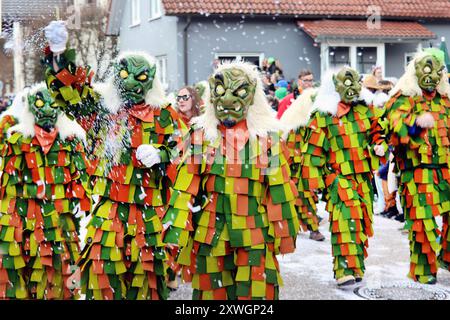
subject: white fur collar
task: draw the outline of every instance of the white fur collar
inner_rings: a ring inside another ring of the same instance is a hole
[[[338,73],[340,71],[336,69],[331,69],[326,72],[322,78],[322,83],[318,90],[317,96],[314,103],[313,110],[315,111],[319,111],[323,113],[327,113],[333,116],[337,114],[338,105],[341,100],[339,93],[335,89],[333,79],[333,75]],[[361,90],[359,97],[366,105],[372,105],[375,95],[367,89],[363,87]]]
[[[386,103],[389,99],[389,95],[383,92],[378,92],[380,93],[376,93],[374,98],[373,101],[373,105],[378,108],[383,108]]]
[[[26,102],[29,94],[32,94],[39,90],[46,89],[45,85],[40,84],[30,89],[26,89],[19,94],[18,95],[17,105],[14,114],[17,119],[17,124],[9,129],[7,133],[9,137],[13,132],[18,132],[27,137],[35,137],[35,130],[34,128],[35,122],[33,114],[29,110]],[[75,136],[85,142],[86,142],[86,134],[82,127],[75,121],[69,119],[64,113],[60,113],[55,126],[59,132],[60,139],[65,140],[69,137]]]
[[[313,98],[316,93],[317,95],[317,89],[312,88],[304,91],[292,104],[284,113],[280,120],[283,127],[284,137],[292,130],[296,130],[300,127],[305,127],[308,123],[310,119],[311,114],[313,110]]]
[[[263,90],[262,80],[259,73],[254,65],[240,61],[222,63],[216,70],[214,74],[223,71],[224,69],[237,68],[242,70],[252,78],[256,80],[257,84],[255,93],[254,102],[249,108],[246,120],[247,120],[247,126],[249,131],[250,137],[254,139],[258,136],[262,137],[266,137],[269,132],[279,132],[283,128],[277,119],[274,110],[270,107]],[[206,104],[204,112],[201,116],[192,119],[191,123],[196,125],[200,128],[204,130],[205,138],[213,143],[219,136],[219,132],[218,128],[219,124],[219,120],[215,116],[213,105]]]
[[[410,61],[403,76],[399,80],[393,89],[389,92],[389,97],[393,97],[400,92],[403,96],[422,96],[423,92],[418,83],[418,79],[416,75],[415,63],[423,58],[429,54],[423,51],[416,54],[413,60]],[[446,72],[443,72],[441,80],[436,89],[441,96],[446,96],[450,97],[450,85],[448,81],[447,74]]]
[[[0,120],[7,116],[11,116],[15,118],[18,118],[22,112],[25,104],[28,88],[27,90],[23,90],[23,91],[18,93],[14,99],[10,107],[0,115]]]
[[[104,105],[109,112],[113,113],[117,113],[121,107],[122,103],[115,86],[114,85],[114,76],[113,76],[103,83],[97,83],[93,85],[96,92],[99,93],[103,100]],[[170,103],[166,96],[157,72],[156,72],[152,87],[148,92],[145,98],[145,103],[154,108],[160,108]],[[154,65],[158,68],[156,59],[144,52],[125,52],[117,57],[116,61],[119,61],[130,56],[141,56],[151,64],[149,65]]]

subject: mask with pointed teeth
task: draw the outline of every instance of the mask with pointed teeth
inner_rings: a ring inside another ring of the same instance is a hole
[[[342,68],[337,74],[333,76],[333,80],[335,87],[335,89],[339,94],[342,102],[346,103],[350,103],[355,101],[359,99],[359,95],[361,91],[360,77],[359,73],[355,70],[347,67]]]
[[[129,56],[121,60],[114,65],[115,73],[114,72],[115,85],[123,102],[127,105],[131,106],[145,102],[145,98],[149,90],[151,90],[153,86],[153,82],[156,72],[156,66],[151,64],[144,57],[137,55]]]
[[[418,83],[421,89],[427,92],[433,92],[436,88],[440,81],[445,68],[442,62],[432,55],[428,55],[415,62],[416,75],[418,79]]]
[[[212,104],[215,109],[215,114],[218,120],[227,127],[232,127],[246,118],[249,107],[253,104],[256,90],[256,79],[251,79],[243,70],[236,68],[232,68],[228,69],[225,69],[213,75],[209,80],[211,92],[211,100]]]
[[[33,115],[35,119],[35,123],[42,128],[47,131],[49,131],[55,127],[57,120],[58,116],[61,112],[57,104],[52,96],[48,90],[44,86],[43,88],[28,96],[28,106],[30,111]]]

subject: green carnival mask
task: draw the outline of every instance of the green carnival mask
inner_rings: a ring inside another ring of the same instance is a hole
[[[59,113],[61,112],[50,93],[47,89],[43,88],[42,89],[33,94],[28,96],[28,101],[29,109],[34,116],[36,124],[45,130],[48,131],[55,127]]]
[[[441,79],[442,73],[445,67],[442,62],[432,55],[428,55],[423,58],[415,63],[416,75],[418,79],[418,84],[422,90],[429,92],[433,92],[435,90]]]
[[[149,63],[144,57],[137,55],[133,56],[129,56],[121,60],[114,65],[115,71],[115,83],[117,88],[118,88],[121,99],[128,105],[133,105],[143,103],[148,92],[153,86],[153,82],[156,72],[156,66]]]
[[[234,67],[233,69],[226,69],[212,76],[209,81],[211,92],[211,101],[213,105],[217,119],[227,127],[232,127],[242,120],[246,118],[248,108],[253,104],[256,90],[256,79],[252,79],[243,71]]]
[[[333,76],[333,80],[335,87],[335,89],[339,94],[342,102],[346,103],[350,103],[357,100],[361,90],[360,77],[358,72],[353,69],[346,67],[342,68],[337,74]]]

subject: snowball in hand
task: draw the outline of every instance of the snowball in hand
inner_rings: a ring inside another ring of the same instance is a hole
[[[45,35],[49,43],[51,51],[55,53],[60,53],[65,51],[68,38],[68,33],[65,21],[53,21],[44,29]]]
[[[142,145],[140,146],[139,146],[136,152],[136,156],[137,160],[141,161],[143,165],[149,168],[153,167],[154,165],[159,163],[161,162],[161,158],[159,154],[159,150],[154,147],[151,145]]]

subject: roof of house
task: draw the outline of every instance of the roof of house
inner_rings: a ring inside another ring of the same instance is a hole
[[[62,9],[65,8],[73,3],[73,0],[21,0],[20,3],[16,0],[1,0],[2,8],[2,18],[6,20],[10,19],[33,20],[40,19],[44,17],[54,16],[56,15],[57,7],[59,8],[61,14],[63,14]]]
[[[183,1],[175,0],[162,0],[166,15],[205,14],[242,14],[265,15],[282,15],[293,16],[297,15],[315,17],[325,17],[329,16],[340,17],[366,17],[370,15],[368,11],[370,6],[378,6],[381,10],[381,16],[385,18],[389,17],[416,18],[427,18],[450,19],[450,1],[446,0],[332,0],[218,0],[187,0]]]
[[[381,21],[379,25],[375,25],[362,20],[303,20],[298,22],[298,26],[314,39],[319,40],[322,38],[351,38],[358,39],[362,38],[367,39],[373,38],[382,39],[431,39],[437,36],[425,27],[417,22]]]

